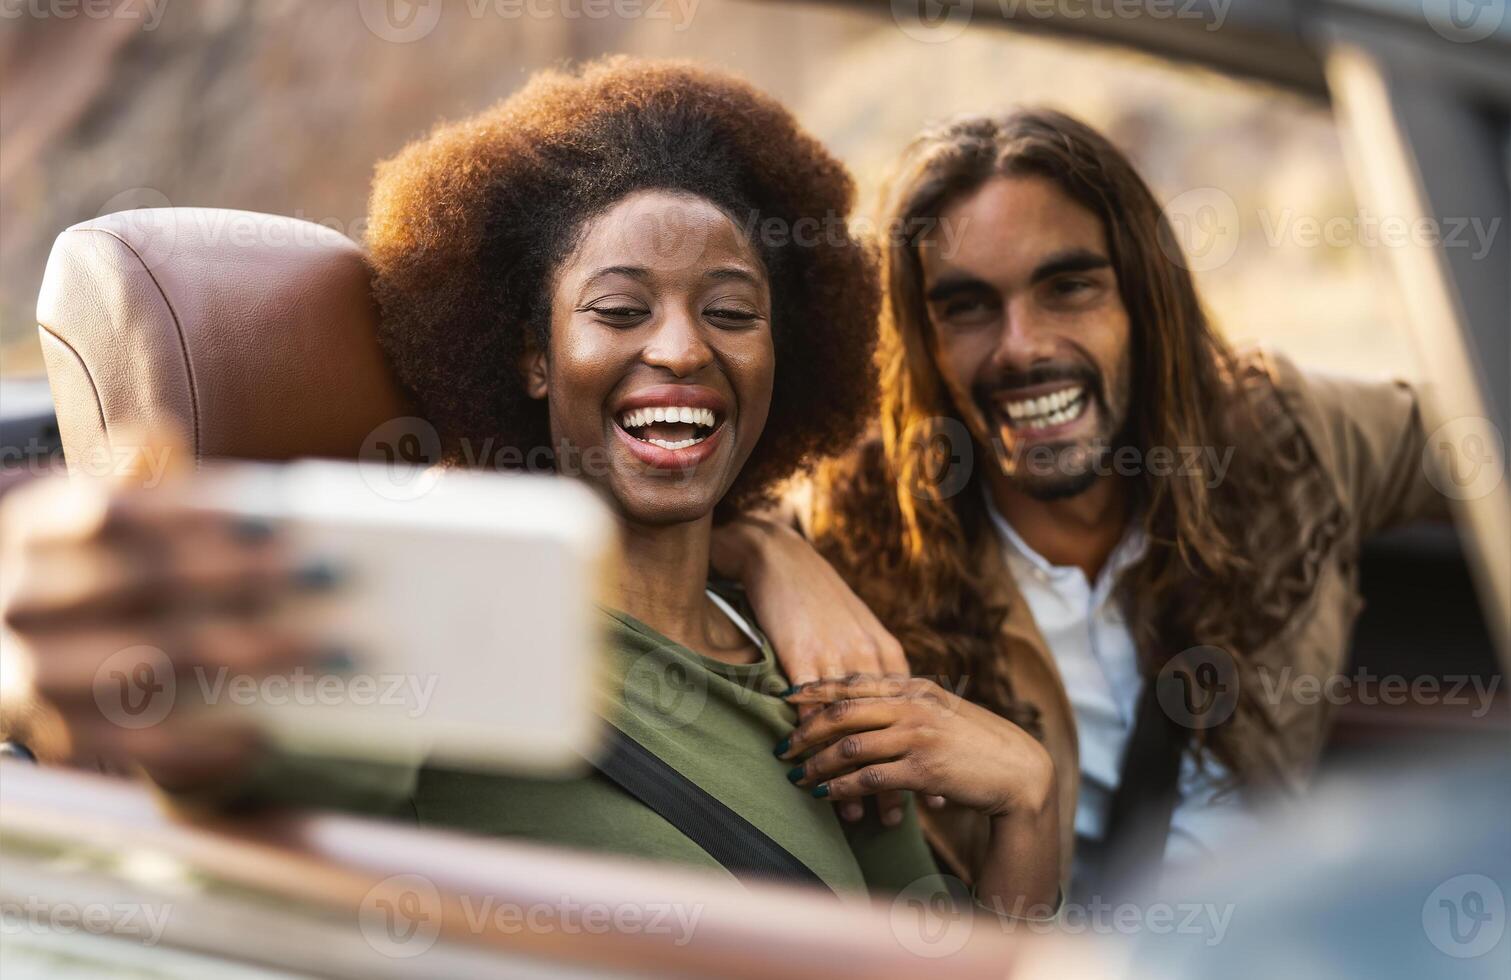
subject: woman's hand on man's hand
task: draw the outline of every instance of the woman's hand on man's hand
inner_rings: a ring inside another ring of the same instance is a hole
[[[1054,764],[1045,747],[1017,725],[922,678],[899,679],[859,676],[804,685],[787,697],[791,704],[817,707],[779,748],[778,757],[794,761],[793,781],[820,796],[838,800],[858,799],[881,792],[903,790],[937,795],[993,818],[1042,809],[1055,792]]]
[[[714,535],[713,566],[719,573],[740,581],[786,675],[795,686],[858,675],[904,679],[911,673],[903,648],[833,568],[795,529],[777,520],[747,517],[719,528]],[[901,821],[904,793],[889,791],[877,795],[876,804],[884,823],[891,825]],[[860,820],[865,810],[859,800],[841,802],[840,815],[851,821]],[[819,709],[815,702],[798,705],[800,720]],[[924,803],[937,807],[944,803],[938,797],[926,797]]]

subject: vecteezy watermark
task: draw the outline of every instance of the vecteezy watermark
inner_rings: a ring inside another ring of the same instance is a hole
[[[1479,957],[1495,948],[1503,936],[1506,925],[1506,903],[1504,893],[1498,883],[1484,874],[1459,874],[1439,884],[1427,897],[1422,906],[1422,925],[1427,938],[1440,951],[1451,957],[1463,959]]]
[[[204,704],[226,703],[242,707],[265,705],[271,706],[378,707],[398,709],[408,718],[418,718],[427,712],[439,679],[438,674],[421,675],[398,672],[365,673],[361,672],[313,671],[301,666],[284,673],[259,676],[232,673],[226,666],[210,670],[199,666],[193,669],[197,692]]]
[[[1020,897],[1010,902],[994,898],[977,898],[975,904],[941,892],[937,877],[914,882],[895,897],[889,909],[889,925],[900,946],[917,957],[935,959],[952,955],[965,947],[975,929],[996,929],[1007,935],[1025,931],[1037,934],[1176,935],[1201,939],[1207,946],[1216,946],[1224,939],[1236,908],[1233,904],[1156,902],[1145,904],[1132,902],[1110,903],[1095,895],[1088,902],[1065,902],[1058,911],[1046,904],[1033,904]]]
[[[1424,16],[1432,29],[1447,40],[1459,43],[1470,43],[1485,39],[1493,34],[1500,28],[1505,17],[1507,4],[1506,0],[1420,0]]]
[[[1506,466],[1505,444],[1499,428],[1488,419],[1476,416],[1467,416],[1452,420],[1438,427],[1428,437],[1422,451],[1422,465],[1427,479],[1444,496],[1457,500],[1470,500],[1482,498],[1495,490],[1504,478]]]
[[[1461,674],[1408,677],[1397,674],[1375,674],[1363,666],[1352,671],[1320,675],[1295,670],[1288,666],[1277,671],[1260,673],[1260,693],[1267,703],[1276,704],[1286,698],[1303,705],[1328,704],[1334,706],[1357,705],[1470,707],[1472,718],[1481,718],[1493,708],[1502,677]]]
[[[613,20],[660,22],[668,23],[674,32],[681,33],[690,27],[702,0],[450,0],[454,9],[464,9],[473,21],[491,17],[506,21],[563,19],[596,21]],[[444,0],[357,0],[360,16],[369,31],[380,39],[394,43],[411,43],[428,37],[440,23]]]
[[[137,938],[145,945],[151,946],[159,943],[173,912],[173,904],[85,902],[48,902],[34,896],[21,900],[0,900],[0,936],[13,936],[23,934],[62,934],[83,933]]]
[[[1365,208],[1352,215],[1335,214],[1325,217],[1297,212],[1291,208],[1281,209],[1278,213],[1262,207],[1258,212],[1260,227],[1267,244],[1272,247],[1289,244],[1304,248],[1362,246],[1368,248],[1423,248],[1468,249],[1470,257],[1477,261],[1489,254],[1501,224],[1501,217],[1460,216],[1452,217],[1377,215]]]
[[[96,235],[92,243],[97,260],[121,272],[156,269],[188,248],[237,249],[329,248],[350,245],[349,239],[361,239],[365,234],[366,218],[312,217],[299,208],[290,215],[271,215],[220,208],[176,208],[164,192],[152,187],[132,187],[120,191],[101,203],[91,227],[106,229],[112,234]]]
[[[1075,23],[1088,20],[1141,19],[1158,21],[1179,20],[1200,20],[1207,31],[1220,30],[1233,0],[891,0],[892,18],[899,29],[910,38],[926,43],[944,43],[959,37],[971,23],[974,11],[980,10],[984,19],[1015,21],[1054,21]]]
[[[564,894],[548,900],[523,903],[504,900],[492,895],[461,894],[444,898],[435,883],[420,874],[400,874],[385,879],[367,891],[358,907],[358,929],[375,952],[397,959],[411,959],[431,949],[446,925],[448,934],[551,934],[567,936],[639,934],[669,936],[675,947],[690,943],[704,911],[703,904],[666,902],[584,902]]]
[[[137,475],[132,485],[148,489],[159,485],[167,473],[173,450],[171,446],[129,445],[120,442],[109,446],[93,446],[76,450],[65,458],[62,448],[48,445],[33,436],[25,444],[0,447],[0,472],[23,472],[31,476],[43,476],[68,470],[72,474],[100,478],[119,477],[129,473]]]
[[[0,0],[0,19],[14,20],[22,18],[71,20],[81,17],[92,20],[116,19],[141,21],[143,31],[155,30],[161,21],[169,0]]]
[[[194,695],[196,705],[228,704],[240,707],[265,706],[341,706],[390,709],[412,719],[427,713],[440,676],[392,672],[368,673],[350,670],[349,658],[332,656],[324,669],[313,669],[300,665],[281,673],[258,675],[232,672],[229,667],[194,666],[186,672],[193,684],[186,687],[185,679],[165,650],[148,645],[136,645],[117,651],[100,664],[93,677],[92,692],[97,706],[105,720],[126,729],[144,729],[164,722],[183,694]]]

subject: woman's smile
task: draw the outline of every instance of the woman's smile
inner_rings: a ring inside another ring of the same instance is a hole
[[[615,435],[638,460],[653,468],[685,471],[709,458],[718,449],[729,422],[728,400],[714,389],[699,385],[663,384],[639,389],[621,400],[613,412]]]

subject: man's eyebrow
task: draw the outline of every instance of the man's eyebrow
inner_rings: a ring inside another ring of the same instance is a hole
[[[943,277],[927,290],[924,298],[926,302],[933,303],[939,302],[959,294],[986,291],[991,291],[992,287],[981,279],[969,275],[957,274]]]
[[[1038,283],[1066,273],[1085,272],[1109,267],[1111,263],[1107,256],[1086,248],[1074,248],[1052,255],[1037,265],[1030,278],[1030,283]]]

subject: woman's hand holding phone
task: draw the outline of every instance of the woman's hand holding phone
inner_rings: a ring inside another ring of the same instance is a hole
[[[40,760],[115,770],[142,769],[165,789],[197,790],[235,779],[256,757],[259,740],[249,725],[217,721],[212,712],[183,710],[183,686],[225,669],[239,675],[261,676],[288,669],[313,655],[302,639],[270,625],[261,614],[278,594],[299,588],[301,580],[268,525],[185,508],[175,492],[185,470],[149,480],[145,450],[134,454],[111,481],[46,476],[11,492],[0,507],[0,549],[7,574],[0,609],[4,624],[4,679],[0,710],[6,737],[23,740]],[[154,451],[181,461],[188,452],[160,442]]]

